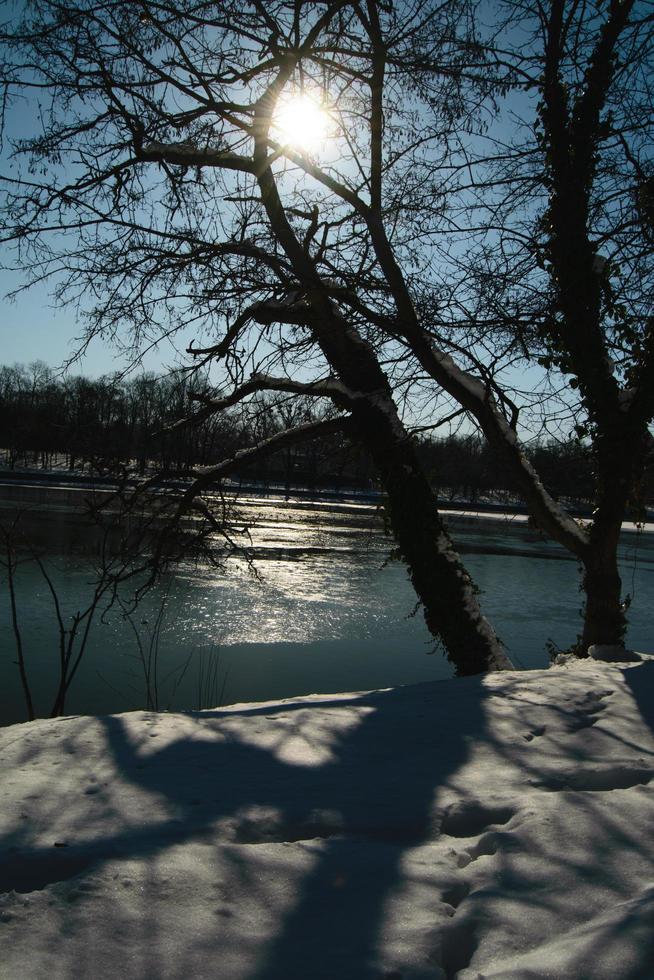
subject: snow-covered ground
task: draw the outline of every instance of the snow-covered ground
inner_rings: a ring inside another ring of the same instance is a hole
[[[358,695],[316,696],[188,714],[139,713],[33,722],[0,730],[2,852],[0,859],[0,974],[3,980],[104,980],[180,980],[414,980],[418,978],[560,978],[564,980],[651,980],[654,974],[654,658],[616,666],[597,662],[428,684]]]

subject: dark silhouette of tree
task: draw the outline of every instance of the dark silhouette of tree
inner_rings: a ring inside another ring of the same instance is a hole
[[[476,276],[476,304],[496,316],[486,324],[496,337],[505,334],[524,363],[538,363],[547,371],[549,384],[559,395],[558,409],[549,416],[550,432],[564,413],[581,452],[587,446],[593,472],[586,475],[584,494],[594,507],[592,518],[583,528],[568,528],[559,518],[530,508],[540,526],[577,556],[582,566],[586,600],[583,630],[576,647],[583,656],[591,643],[623,644],[626,620],[617,563],[618,538],[623,519],[644,520],[646,471],[652,460],[651,422],[654,416],[654,339],[651,199],[654,122],[654,23],[648,6],[628,0],[586,5],[560,0],[544,5],[510,1],[502,6],[504,45],[496,44],[495,56],[507,69],[513,86],[511,131],[502,131],[501,142],[489,134],[467,161],[475,178],[468,187],[467,221],[484,230],[460,261]],[[560,478],[540,472],[549,488]],[[531,457],[537,466],[544,461],[541,453]],[[569,443],[568,461],[576,449]]]
[[[3,72],[8,100],[32,92],[46,106],[40,135],[17,145],[17,159],[32,168],[5,182],[5,230],[37,277],[56,275],[61,298],[80,297],[88,312],[88,336],[118,336],[128,328],[139,351],[184,328],[203,337],[189,349],[199,365],[212,365],[219,392],[197,393],[193,423],[268,391],[320,399],[334,409],[323,421],[297,424],[204,470],[180,502],[180,510],[224,475],[263,455],[327,433],[346,432],[367,447],[387,496],[388,518],[433,634],[440,637],[460,674],[510,665],[500,643],[481,613],[475,589],[452,544],[394,396],[408,354],[466,405],[490,405],[486,384],[467,376],[431,342],[413,298],[421,215],[414,203],[433,182],[434,151],[441,136],[453,133],[489,89],[483,55],[470,28],[470,8],[466,1],[399,6],[338,0],[324,4],[222,2],[61,4],[38,0],[3,34],[8,53]],[[278,113],[284,101],[301,96],[324,100],[335,133],[324,161],[279,132]],[[500,407],[485,407],[512,448],[515,436]]]
[[[195,424],[237,405],[255,411],[262,391],[314,399],[332,415],[262,438],[198,476],[194,492],[284,446],[345,430],[367,447],[388,496],[389,519],[433,632],[441,636],[460,671],[502,661],[496,639],[481,617],[471,584],[444,529],[401,408],[424,409],[430,429],[463,413],[475,422],[495,454],[495,465],[525,501],[536,524],[581,560],[587,599],[580,654],[593,642],[622,643],[625,625],[616,556],[620,523],[629,509],[639,516],[654,408],[652,286],[652,17],[635,0],[615,0],[596,6],[559,0],[546,7],[509,0],[486,31],[472,29],[474,6],[462,1],[395,5],[376,1],[314,4],[115,2],[69,6],[39,0],[4,33],[7,100],[32,94],[42,105],[40,134],[16,145],[16,160],[28,166],[5,181],[5,230],[36,279],[54,275],[61,297],[86,301],[89,339],[130,335],[137,352],[186,329],[202,337],[188,349],[213,382],[193,395],[199,407],[186,418]],[[566,414],[593,452],[595,513],[589,526],[580,526],[539,475],[518,437],[518,418],[541,407],[546,434]],[[323,103],[333,133],[318,153],[282,131],[279,109],[300,97]],[[540,360],[549,388],[530,398],[505,372]],[[504,130],[483,120],[510,93]]]

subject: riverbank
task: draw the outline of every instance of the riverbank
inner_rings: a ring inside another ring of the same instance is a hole
[[[117,487],[111,478],[90,478],[80,474],[43,471],[19,472],[0,470],[0,512],[25,508],[35,515],[41,510],[75,514],[85,512],[84,503],[91,493],[95,498],[112,494]],[[277,486],[260,486],[241,484],[226,481],[224,485],[225,495],[232,498],[241,509],[268,506],[278,509],[318,509],[346,513],[377,512],[383,503],[383,494],[373,490],[288,488]],[[517,502],[505,501],[468,501],[439,498],[438,503],[440,512],[449,524],[487,522],[505,525],[532,526],[526,507]],[[647,509],[647,521],[636,524],[631,519],[622,523],[623,533],[652,533],[654,529],[654,511]],[[571,508],[570,513],[582,521],[590,518],[590,509]],[[168,486],[183,489],[188,483],[169,483]]]
[[[654,808],[654,658],[618,666],[589,662],[564,667],[431,683],[358,695],[317,696],[182,714],[139,712],[96,718],[78,717],[13,726],[0,732],[2,846],[0,924],[4,936],[2,976],[47,980],[192,977],[196,980],[428,980],[451,978],[630,980],[651,976],[654,959],[654,860],[650,843]]]

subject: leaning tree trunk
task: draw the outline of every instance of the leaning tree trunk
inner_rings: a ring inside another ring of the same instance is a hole
[[[436,499],[417,458],[413,444],[397,417],[393,419],[394,407],[391,402],[379,408],[366,406],[353,413],[360,435],[374,458],[387,496],[387,508],[390,524],[401,554],[407,565],[411,581],[423,608],[426,623],[432,635],[442,640],[449,660],[453,663],[458,675],[469,675],[491,670],[511,669],[512,665],[492,627],[482,614],[477,597],[477,589],[459,557],[438,513]]]
[[[476,588],[460,559],[438,513],[437,502],[420,464],[411,438],[399,417],[388,381],[370,344],[340,318],[337,310],[327,301],[312,325],[317,339],[330,365],[345,386],[344,399],[360,439],[372,455],[387,495],[390,525],[402,556],[408,567],[410,579],[423,608],[426,623],[431,633],[443,642],[447,656],[459,675],[476,674],[491,670],[512,669],[512,665],[492,627],[481,613]]]
[[[388,381],[371,346],[350,325],[343,322],[332,305],[326,302],[313,325],[316,337],[329,363],[347,389],[344,399],[360,439],[372,455],[387,495],[390,525],[402,556],[408,567],[410,579],[423,608],[426,623],[431,633],[443,642],[447,656],[459,675],[476,674],[491,670],[512,669],[512,665],[492,627],[481,613],[476,588],[460,559],[438,513],[437,502],[418,459],[413,442],[399,417]]]
[[[477,674],[490,670],[512,669],[512,665],[492,627],[481,613],[476,588],[460,559],[438,513],[437,502],[418,459],[412,439],[399,418],[389,383],[370,344],[350,325],[344,322],[333,304],[323,301],[317,303],[320,313],[313,325],[316,338],[333,370],[348,389],[344,401],[361,440],[371,454],[380,475],[387,496],[390,525],[417,595],[422,605],[427,626],[432,634],[443,642],[447,656],[459,675]]]

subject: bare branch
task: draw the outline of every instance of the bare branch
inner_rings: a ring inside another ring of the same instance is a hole
[[[308,423],[278,433],[251,447],[237,451],[234,455],[214,466],[202,467],[194,471],[195,482],[184,494],[177,512],[181,514],[198,494],[249,463],[289,446],[334,434],[353,435],[355,431],[350,416],[342,416],[337,418]]]

